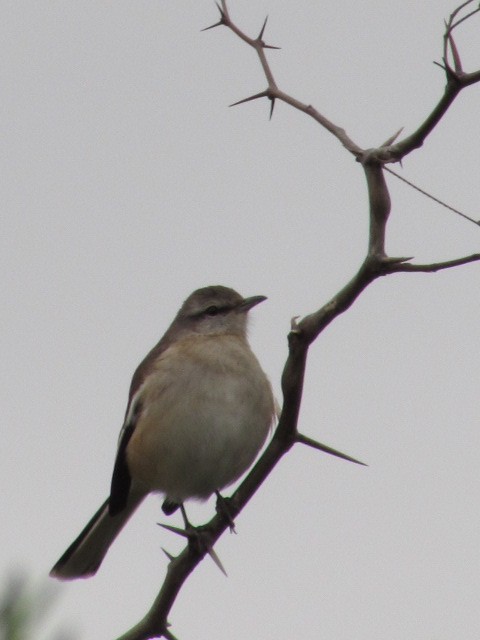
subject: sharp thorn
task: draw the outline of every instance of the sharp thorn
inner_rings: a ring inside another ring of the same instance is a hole
[[[214,550],[213,548],[209,548],[208,547],[207,552],[212,559],[216,565],[225,576],[228,577],[228,576],[218,556]]]
[[[364,466],[368,466],[367,464],[362,462],[357,459],[350,456],[330,447],[305,436],[303,434],[297,433],[296,440],[297,442],[301,443],[339,458]]]
[[[392,265],[408,262],[414,259],[414,256],[404,257],[393,257],[387,256],[382,259],[383,264],[394,264]]]
[[[228,106],[231,107],[236,106],[244,103],[268,96],[268,93],[265,91],[262,92],[254,95],[231,104]]]
[[[259,41],[261,41],[262,40],[265,29],[268,19],[268,15],[267,15],[264,22],[259,35],[257,39]]]
[[[176,636],[175,636],[166,628],[165,628],[162,633],[162,637],[163,637],[167,640],[177,640]],[[167,622],[167,626],[171,626],[171,624]]]
[[[173,561],[175,558],[175,556],[174,556],[168,552],[165,548],[161,547],[162,550],[169,560],[169,561]]]
[[[270,121],[272,119],[275,103],[275,98],[270,98],[271,104],[269,118]]]
[[[403,130],[404,127],[402,127],[384,142],[381,146],[382,147],[390,146],[397,138]]]
[[[225,12],[221,4],[217,1],[215,3],[220,13],[222,19],[226,18],[225,17]]]
[[[205,28],[201,29],[201,32],[203,32],[214,28],[225,24],[224,23],[221,19],[220,21],[216,23]]]
[[[270,45],[263,44],[263,48],[267,49],[280,50],[281,50],[281,47]]]
[[[225,19],[225,13],[223,10],[222,6],[217,2],[215,2],[216,5],[220,13],[220,21],[210,26],[203,29],[201,29],[201,31],[205,31],[214,28],[218,26],[224,25],[226,24]]]

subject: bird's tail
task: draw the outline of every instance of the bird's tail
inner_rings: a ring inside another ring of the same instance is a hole
[[[107,499],[75,540],[65,552],[51,570],[50,576],[63,580],[69,580],[89,577],[95,574],[100,566],[109,548],[130,517],[140,504],[145,496],[144,494],[131,495],[125,508],[119,513],[113,516],[109,515],[109,500]]]

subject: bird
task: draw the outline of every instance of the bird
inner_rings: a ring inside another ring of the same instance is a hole
[[[109,496],[51,570],[50,575],[63,581],[90,577],[96,573],[111,545],[126,523],[148,494],[157,493],[164,495],[163,512],[170,515],[190,499],[205,500],[232,484],[251,466],[265,442],[275,419],[276,410],[271,385],[250,347],[247,336],[248,311],[267,298],[259,295],[245,298],[229,287],[215,285],[197,289],[185,300],[167,331],[135,370],[130,387],[124,422],[119,437]]]

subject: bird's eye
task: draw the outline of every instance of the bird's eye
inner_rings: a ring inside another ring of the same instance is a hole
[[[209,316],[216,316],[219,312],[220,310],[217,306],[213,305],[212,305],[205,310],[205,314]]]

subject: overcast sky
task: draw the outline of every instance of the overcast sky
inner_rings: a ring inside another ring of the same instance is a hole
[[[193,289],[210,284],[230,285],[244,295],[266,294],[269,300],[252,311],[251,342],[278,395],[290,318],[316,310],[348,281],[364,257],[367,235],[366,189],[361,168],[333,137],[304,115],[278,103],[270,123],[266,101],[228,109],[229,104],[266,88],[256,55],[224,28],[199,32],[219,18],[214,3],[206,0],[113,2],[42,2],[18,0],[4,3],[0,25],[2,260],[1,381],[3,434],[0,471],[2,491],[1,576],[21,568],[42,585],[52,565],[106,497],[131,376],[139,361],[163,333],[182,301]],[[226,534],[215,547],[229,574],[227,580],[207,558],[184,587],[171,613],[172,632],[182,640],[306,639],[351,640],[478,640],[480,633],[479,323],[480,265],[474,264],[434,275],[402,274],[376,281],[320,338],[310,352],[300,424],[302,432],[368,462],[367,469],[297,446],[281,463],[237,520],[237,536]],[[343,1],[230,0],[231,16],[253,36],[269,13],[266,41],[283,49],[268,53],[279,86],[344,127],[355,142],[368,148],[379,144],[401,127],[409,134],[432,109],[444,86],[442,71],[431,63],[441,57],[443,20],[455,6],[447,0],[423,0],[413,5],[385,0]],[[155,523],[166,521],[154,496],[143,505],[113,547],[95,578],[61,586],[55,624],[75,631],[79,640],[112,640],[143,617],[163,581],[167,563],[161,547],[175,553],[182,543]],[[395,169],[474,218],[480,218],[479,155],[479,86],[465,90],[426,144]],[[480,251],[480,230],[388,176],[393,205],[387,245],[390,255],[415,256],[418,262],[445,260]],[[474,18],[457,36],[467,71],[480,68],[479,20]],[[213,502],[188,508],[192,521],[202,523],[214,512]]]

